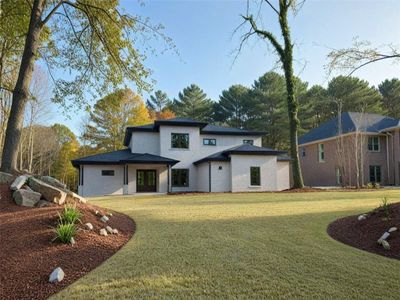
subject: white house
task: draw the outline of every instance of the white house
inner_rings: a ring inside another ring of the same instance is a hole
[[[73,160],[72,164],[79,169],[79,180],[78,193],[83,196],[90,196],[116,194],[132,194],[146,192],[156,192],[160,193],[175,192],[230,192],[275,191],[289,189],[289,168],[290,160],[283,152],[261,146],[261,137],[266,133],[211,125],[206,123],[184,118],[175,118],[166,120],[158,120],[149,125],[130,127],[126,129],[124,144],[128,149],[95,155]]]

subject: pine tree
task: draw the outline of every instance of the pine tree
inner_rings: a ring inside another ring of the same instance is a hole
[[[166,109],[170,102],[171,102],[166,93],[161,91],[162,90],[157,90],[154,95],[152,95],[149,97],[151,98],[146,101],[146,105],[149,110],[152,110],[157,112],[161,112],[165,109]]]
[[[400,118],[400,79],[394,78],[390,80],[387,79],[380,84],[378,88],[382,96],[382,105],[387,111],[389,116],[395,118]]]

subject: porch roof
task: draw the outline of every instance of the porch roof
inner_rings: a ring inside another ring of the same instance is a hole
[[[104,153],[89,156],[77,159],[71,161],[73,166],[76,167],[83,164],[100,165],[106,164],[110,165],[115,164],[159,164],[174,165],[180,161],[160,156],[147,153],[132,153],[130,149],[123,149],[125,150],[120,150]]]

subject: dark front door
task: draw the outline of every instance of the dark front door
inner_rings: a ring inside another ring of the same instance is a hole
[[[137,170],[137,181],[136,179],[137,185],[137,192],[156,192],[156,170]]]

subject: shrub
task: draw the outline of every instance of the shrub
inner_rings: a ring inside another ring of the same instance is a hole
[[[385,197],[382,199],[382,203],[379,208],[380,208],[381,212],[382,210],[385,217],[383,218],[386,220],[388,220],[390,217],[390,205],[389,205],[387,197]]]
[[[65,223],[67,224],[60,223],[55,229],[56,236],[54,240],[56,240],[63,243],[70,243],[72,237],[73,238],[74,237],[77,231],[77,227],[75,224],[71,223]]]
[[[66,205],[65,204],[64,209],[61,213],[61,215],[59,212],[59,223],[62,224],[74,224],[79,221],[82,216],[82,213],[77,209],[75,205],[74,206],[70,205]]]

